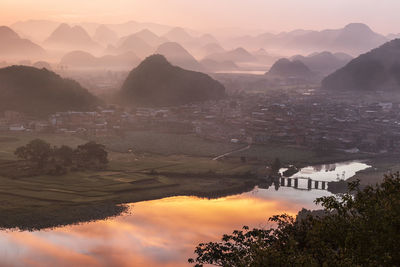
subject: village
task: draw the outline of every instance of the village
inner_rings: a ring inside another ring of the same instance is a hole
[[[159,108],[137,108],[125,109],[116,105],[110,105],[106,107],[98,107],[96,111],[85,112],[71,111],[54,113],[46,119],[38,120],[27,117],[16,111],[5,111],[0,118],[0,131],[23,132],[42,132],[59,134],[76,135],[88,138],[95,136],[123,136],[124,132],[141,130],[180,134],[194,134],[203,138],[220,142],[227,142],[247,144],[285,144],[318,149],[322,151],[339,150],[349,153],[367,152],[376,153],[395,152],[400,146],[400,103],[385,102],[365,103],[361,101],[348,103],[335,99],[329,93],[307,89],[288,92],[272,91],[262,94],[255,94],[237,93],[219,101],[213,101],[173,107]]]

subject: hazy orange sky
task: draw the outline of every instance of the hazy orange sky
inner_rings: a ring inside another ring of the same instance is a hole
[[[369,24],[374,30],[384,33],[400,33],[400,17],[398,13],[400,9],[400,0],[394,0],[139,0],[0,0],[0,24],[10,24],[19,20],[34,19],[46,19],[69,22],[86,22],[90,21],[108,23],[117,23],[132,20],[144,22],[154,22],[203,30],[213,28],[237,27],[276,31],[288,30],[300,28],[310,29],[339,28],[350,22],[363,22]]]

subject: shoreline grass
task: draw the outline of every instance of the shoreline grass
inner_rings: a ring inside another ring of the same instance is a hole
[[[134,151],[130,153],[121,153],[114,150],[109,151],[110,162],[107,170],[99,171],[71,172],[62,176],[54,176],[44,175],[32,177],[19,175],[18,166],[13,152],[18,146],[23,145],[36,138],[41,138],[54,145],[66,144],[72,146],[79,145],[88,141],[80,138],[62,135],[20,134],[0,134],[0,213],[0,229],[11,228],[17,228],[21,230],[36,230],[106,218],[118,215],[126,211],[124,204],[175,196],[191,195],[200,197],[215,198],[249,191],[262,181],[255,175],[274,159],[280,150],[283,164],[295,163],[301,167],[309,164],[356,159],[358,155],[334,155],[324,158],[318,157],[310,151],[299,148],[277,146],[273,147],[261,146],[256,147],[251,150],[238,153],[217,161],[211,159],[225,149],[213,149],[208,145],[204,145],[203,156],[178,154],[155,154],[150,151]],[[248,159],[243,163],[240,157],[245,155]]]

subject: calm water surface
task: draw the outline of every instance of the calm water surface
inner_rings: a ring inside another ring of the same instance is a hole
[[[269,216],[284,213],[295,215],[302,208],[316,208],[312,201],[317,197],[331,195],[325,190],[299,190],[292,188],[280,187],[277,191],[273,186],[267,189],[256,188],[252,192],[211,200],[185,196],[168,198],[131,204],[131,214],[107,220],[72,226],[62,227],[51,230],[32,232],[0,231],[0,266],[159,266],[189,266],[186,259],[192,256],[195,245],[201,242],[219,240],[222,234],[228,233],[245,225],[252,227],[268,227],[272,225],[266,221]],[[348,178],[354,175],[358,171],[370,167],[362,162],[348,162],[346,163],[324,165],[305,168],[294,176],[299,177],[307,176],[318,180],[331,181],[336,180],[338,176]]]

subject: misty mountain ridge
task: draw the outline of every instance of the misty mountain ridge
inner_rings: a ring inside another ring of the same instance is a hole
[[[213,43],[209,43],[201,47],[200,49],[204,55],[205,56],[213,54],[223,53],[227,51],[218,43],[212,42]]]
[[[160,54],[166,57],[168,61],[175,65],[185,69],[196,71],[200,71],[204,70],[204,68],[181,44],[174,42],[166,42],[158,47],[155,52],[155,54]]]
[[[144,60],[139,66],[131,71],[123,85],[117,97],[122,104],[129,106],[170,106],[179,105],[209,100],[217,100],[225,96],[225,87],[207,75],[202,73],[186,70],[176,66],[171,65],[163,55],[152,55]]]
[[[285,32],[278,34],[265,33],[254,37],[251,36],[236,38],[231,41],[237,45],[241,45],[257,49],[261,47],[264,48],[271,48],[293,50],[311,51],[319,50],[340,51],[354,55],[358,55],[385,43],[387,39],[386,37],[371,30],[367,25],[360,23],[351,23],[340,29],[330,29],[319,31],[297,30],[290,32]]]
[[[347,65],[325,78],[322,82],[322,88],[330,90],[353,90],[364,91],[393,90],[400,90],[400,39],[395,39],[352,60]]]
[[[387,38],[382,35],[376,33],[371,30],[371,28],[364,24],[360,23],[352,23],[345,26],[343,30],[339,31],[338,35],[333,41],[331,45],[340,51],[351,51],[353,55],[359,51],[364,52],[377,47],[388,41]]]
[[[303,79],[308,80],[315,76],[309,68],[302,62],[298,60],[294,60],[292,61],[286,58],[281,58],[273,64],[269,71],[265,74],[270,78],[295,79]]]
[[[163,36],[165,38],[172,42],[183,43],[181,44],[189,43],[193,42],[194,37],[193,37],[182,28],[180,27],[176,27],[172,29]]]
[[[241,47],[225,52],[208,55],[205,59],[209,59],[220,62],[227,61],[232,61],[236,63],[245,62],[251,62],[256,61],[256,58],[249,52],[245,49]]]
[[[39,58],[44,57],[46,53],[44,49],[38,45],[29,40],[21,38],[19,35],[10,28],[6,26],[0,26],[0,56],[4,59],[20,59]]]
[[[45,41],[44,43],[49,46],[59,49],[82,49],[86,50],[101,49],[100,45],[93,41],[87,32],[80,26],[72,26],[72,27],[65,23],[62,23]]]
[[[60,62],[60,65],[67,66],[70,68],[83,70],[86,69],[94,69],[119,70],[123,70],[130,69],[136,66],[140,63],[140,59],[137,55],[132,52],[126,52],[122,54],[118,55],[107,55],[100,57],[96,57],[91,54],[87,52],[81,51],[73,51],[63,56]]]
[[[158,35],[158,36],[163,35],[172,29],[173,29],[173,27],[166,25],[155,23],[149,23],[133,21],[132,20],[127,22],[118,24],[106,24],[109,28],[116,32],[119,36],[125,36],[133,34],[143,30],[147,29]]]
[[[218,43],[218,41],[213,35],[206,33],[207,34],[202,34],[201,36],[197,38],[199,42],[203,44]]]
[[[46,20],[28,20],[24,21],[19,21],[13,24],[9,27],[11,28],[22,36],[32,41],[39,43],[43,42],[61,23],[56,21]]]
[[[93,36],[93,40],[105,46],[109,45],[110,44],[114,44],[116,43],[118,39],[118,35],[113,31],[110,29],[105,25],[100,25],[96,30]]]
[[[344,66],[353,59],[351,56],[343,53],[333,53],[326,51],[318,53],[314,53],[310,55],[305,57],[301,55],[298,55],[291,57],[291,60],[297,60],[302,62],[312,71],[323,75],[327,75]]]
[[[180,27],[175,27],[163,36],[165,38],[171,42],[175,42],[180,44],[191,50],[196,51],[201,50],[202,47],[208,44],[213,43],[218,43],[218,40],[212,35],[207,33],[199,35],[194,36],[190,34],[184,29]]]
[[[132,52],[139,56],[139,57],[144,58],[148,56],[153,53],[155,49],[145,41],[139,37],[135,34],[124,37],[120,38],[120,39],[117,44],[117,48],[108,48],[107,51],[110,52],[118,54],[128,52]]]
[[[0,37],[5,40],[20,39],[19,35],[10,28],[6,26],[0,26]]]
[[[154,47],[156,47],[162,44],[163,43],[168,42],[168,39],[161,37],[157,35],[151,31],[147,29],[144,29],[131,35],[130,36],[135,36],[141,39],[151,46]],[[129,36],[126,36],[120,39],[128,38]]]

